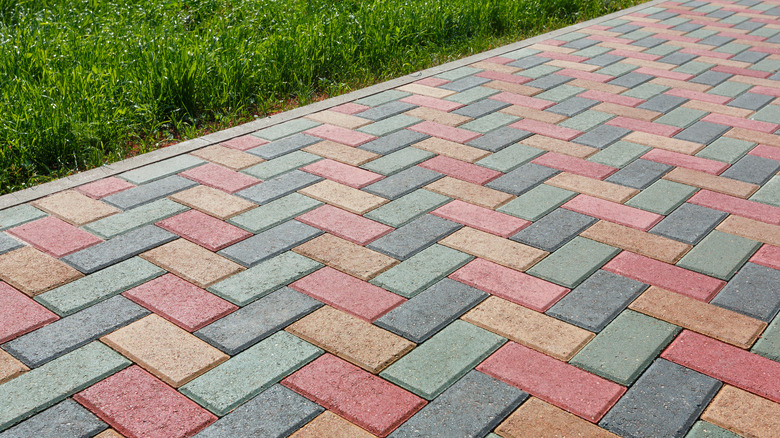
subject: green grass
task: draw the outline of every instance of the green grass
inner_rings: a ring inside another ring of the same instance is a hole
[[[283,108],[337,94],[529,36],[636,4],[638,0],[161,0],[0,0],[0,194],[143,152],[170,141],[191,138]]]

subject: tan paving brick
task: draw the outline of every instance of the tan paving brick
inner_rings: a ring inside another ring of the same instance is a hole
[[[494,71],[496,72],[513,74],[521,70],[520,68],[514,67],[507,65],[489,62],[487,61],[480,61],[470,65],[471,67],[486,70]]]
[[[545,181],[545,184],[572,191],[585,194],[609,201],[620,203],[624,203],[639,192],[639,190],[617,184],[565,172],[562,172]]]
[[[568,82],[565,84],[567,85],[584,88],[586,89],[600,91],[615,94],[620,94],[628,90],[628,88],[620,86],[604,83],[578,78]]]
[[[682,105],[683,107],[708,112],[746,118],[751,115],[754,111],[734,107],[696,100],[690,100]]]
[[[400,262],[393,258],[332,235],[326,233],[293,249],[293,251],[332,267],[338,270],[363,280],[368,280]]]
[[[639,52],[645,50],[645,47],[633,46],[626,43],[620,43],[608,41],[609,42],[603,42],[598,45],[601,47],[606,47],[621,50],[631,51],[635,52]],[[623,62],[624,60],[619,61]]]
[[[27,367],[4,350],[0,349],[0,385],[12,379],[29,370],[29,368]]]
[[[239,265],[194,243],[183,239],[179,239],[141,254],[141,257],[195,284],[201,288],[205,288],[244,269]]]
[[[390,201],[389,200],[336,182],[331,180],[324,180],[300,190],[298,192],[312,198],[343,209],[356,214],[362,215]]]
[[[685,168],[677,167],[663,177],[664,179],[705,189],[741,198],[747,198],[757,190],[759,186],[752,184],[703,172]]]
[[[356,116],[328,110],[327,110],[305,116],[308,119],[322,123],[338,126],[349,129],[356,129],[374,122],[371,120]]]
[[[444,177],[424,187],[431,191],[466,202],[487,208],[495,209],[514,198],[513,195],[486,187],[449,177]]]
[[[704,148],[703,144],[682,140],[669,138],[643,132],[635,131],[625,136],[623,140],[651,147],[692,155]]]
[[[657,77],[647,82],[652,84],[659,85],[672,88],[678,88],[685,89],[693,91],[705,92],[713,87],[707,85],[694,83],[692,82],[673,79],[667,78]]]
[[[95,438],[124,438],[124,436],[120,434],[113,429],[108,429],[95,436]]]
[[[375,436],[330,411],[325,411],[313,420],[291,435],[290,438],[321,438],[325,437],[334,438],[371,438]]]
[[[239,170],[266,161],[259,157],[234,149],[218,145],[214,145],[191,152],[191,155],[216,163],[234,170]]]
[[[403,338],[344,312],[326,306],[287,327],[287,331],[332,353],[372,373],[377,374],[396,360],[415,347],[415,344]]]
[[[435,122],[449,126],[458,126],[469,121],[473,120],[472,118],[452,113],[430,108],[422,107],[418,107],[404,113],[407,115],[421,119]]]
[[[653,286],[651,286],[628,307],[631,309],[708,336],[742,348],[750,348],[767,325],[767,323],[733,311]]]
[[[514,105],[501,109],[500,112],[524,118],[527,118],[552,124],[556,124],[567,119],[568,117],[558,114],[517,105]]]
[[[735,215],[731,215],[715,228],[718,230],[775,246],[780,246],[780,226],[774,225]]]
[[[171,386],[177,388],[227,360],[230,357],[172,323],[155,314],[151,314],[106,336],[102,337],[101,341],[138,364]]]
[[[495,80],[481,85],[484,87],[490,88],[498,90],[526,96],[533,96],[540,93],[545,90],[539,88],[518,84]]]
[[[575,326],[495,296],[491,296],[462,317],[462,319],[528,347],[564,361],[568,361],[593,338],[595,334]]]
[[[553,60],[544,64],[547,65],[568,69],[573,69],[583,71],[592,72],[601,68],[600,66],[581,63],[563,60]]]
[[[473,163],[491,154],[490,152],[469,146],[435,137],[431,137],[413,145],[413,147],[467,162]]]
[[[202,185],[200,185],[169,196],[170,199],[184,205],[215,217],[224,220],[257,207],[254,203],[214,188]]]
[[[58,217],[63,220],[77,226],[79,226],[111,215],[121,211],[116,208],[109,205],[103,202],[89,197],[74,190],[61,191],[50,196],[30,202],[32,205],[40,209]]]
[[[586,158],[598,152],[598,149],[582,145],[575,143],[548,137],[537,134],[522,140],[520,143],[540,149],[554,152],[578,158]]]
[[[485,232],[468,227],[464,227],[453,234],[440,241],[440,243],[449,247],[496,263],[520,271],[526,270],[548,255],[547,252]]]
[[[359,166],[380,157],[380,155],[372,152],[352,147],[328,140],[325,140],[303,148],[304,151],[326,158],[330,159],[354,166]]]
[[[723,135],[725,136],[757,143],[771,145],[776,147],[780,147],[780,136],[756,131],[744,128],[732,128]]]
[[[641,59],[635,58],[627,58],[620,61],[622,63],[634,65],[641,67],[646,67],[661,70],[670,70],[676,67],[676,65]]]
[[[661,261],[672,264],[676,263],[686,253],[690,250],[692,246],[678,241],[607,221],[600,220],[579,235],[587,238]]]
[[[449,90],[417,84],[411,83],[397,88],[397,90],[406,92],[416,94],[438,98],[444,98],[452,95],[456,93],[456,92]]]
[[[29,246],[25,247],[0,255],[0,278],[15,288],[31,297],[82,277],[81,273],[60,261]]]
[[[552,45],[541,43],[537,43],[527,47],[530,49],[544,51],[557,53],[570,54],[576,51],[575,49]]]
[[[780,404],[728,385],[724,386],[715,397],[702,415],[702,419],[746,437],[767,438],[776,438],[780,432]]]
[[[593,110],[620,116],[647,121],[652,121],[664,114],[663,113],[632,107],[625,106],[607,102],[603,102],[591,108]]]
[[[619,437],[575,415],[547,403],[533,396],[525,402],[502,423],[496,428],[496,433],[505,438],[543,437],[548,438],[616,438]]]

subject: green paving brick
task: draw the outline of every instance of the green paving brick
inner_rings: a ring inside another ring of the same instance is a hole
[[[131,362],[102,343],[95,341],[8,381],[0,386],[0,431],[19,421],[51,406],[128,366]]]
[[[413,192],[379,207],[363,215],[368,218],[396,228],[400,227],[410,222],[416,218],[449,202],[451,198],[423,189],[419,189]]]
[[[777,4],[766,2],[768,3],[763,3],[752,6],[749,8],[755,11],[764,11],[775,8]]]
[[[730,138],[731,137],[720,137],[697,153],[695,155],[699,157],[725,162],[732,164],[736,162],[751,150],[757,144],[748,141]]]
[[[601,25],[609,27],[614,27],[622,25],[631,22],[628,20],[616,18],[615,19],[611,19],[600,23]],[[641,12],[644,13],[644,11]]]
[[[583,88],[563,84],[538,94],[533,97],[550,101],[559,102],[568,99],[581,93],[587,90]]]
[[[725,280],[729,280],[761,245],[761,243],[738,236],[714,230],[708,235],[679,261],[677,265],[684,268]]]
[[[570,362],[573,365],[625,386],[631,385],[656,357],[666,345],[670,343],[680,330],[677,326],[665,322],[630,310],[626,310],[621,313],[579,352]]]
[[[628,39],[636,41],[645,38],[650,37],[654,35],[653,33],[642,30],[634,30],[636,31],[629,32],[624,34],[618,37],[621,38]]]
[[[599,125],[615,117],[615,115],[593,110],[589,110],[572,117],[558,124],[560,126],[581,131],[587,131],[598,125]]]
[[[627,201],[625,204],[634,207],[660,214],[667,215],[693,195],[698,189],[698,188],[666,180],[660,179]]]
[[[118,175],[119,177],[137,185],[143,184],[169,176],[206,163],[206,161],[191,155],[185,154],[141,167]]]
[[[718,31],[704,29],[702,28],[685,34],[686,37],[701,39],[704,39],[710,36],[714,35],[718,33]]]
[[[595,71],[594,73],[602,74],[615,77],[628,73],[640,67],[637,66],[620,62],[618,62],[608,66]]]
[[[710,423],[703,421],[697,421],[686,435],[685,438],[738,438],[741,436]]]
[[[439,244],[435,244],[395,266],[374,278],[370,282],[407,298],[411,298],[464,265],[474,257]]]
[[[290,251],[268,260],[213,285],[207,290],[239,306],[243,306],[321,268],[323,265],[306,257]]]
[[[672,26],[677,26],[681,24],[688,23],[689,19],[678,16],[673,16],[675,17],[668,18],[662,21],[661,20],[661,24]]]
[[[105,239],[108,239],[136,228],[153,223],[190,209],[183,205],[168,199],[161,199],[151,203],[95,221],[83,226],[84,229]]]
[[[287,332],[280,331],[181,387],[179,391],[217,415],[222,416],[321,355],[324,351]]]
[[[9,228],[44,217],[48,214],[28,204],[25,204],[0,211],[0,231]]]
[[[541,184],[499,208],[498,211],[528,220],[533,221],[537,220],[575,196],[578,193],[556,187],[550,186],[545,184]]]
[[[271,141],[277,140],[320,125],[321,123],[316,122],[306,119],[300,118],[292,120],[252,133],[252,135]]]
[[[37,296],[34,299],[61,316],[66,316],[114,296],[124,291],[153,279],[166,273],[166,271],[151,263],[139,257],[135,257],[111,266]]]
[[[422,122],[424,120],[403,114],[400,114],[369,124],[358,129],[358,131],[377,136],[382,136]]]
[[[573,288],[598,269],[619,252],[620,249],[581,237],[576,237],[556,251],[548,256],[528,270],[527,273],[569,288]]]
[[[534,49],[526,48],[522,48],[517,50],[500,55],[501,56],[513,59],[519,59],[534,55],[542,52]]]
[[[751,349],[752,352],[776,361],[780,361],[780,316],[776,316],[773,320],[761,335],[761,336]]]
[[[764,71],[774,73],[780,70],[780,61],[772,59],[765,59],[755,63],[748,68],[751,70]]]
[[[575,52],[571,55],[592,58],[604,54],[613,50],[612,48],[603,47],[595,45]]]
[[[679,50],[680,50],[680,47],[670,45],[666,44],[662,44],[643,51],[644,53],[661,56],[666,56]],[[675,26],[677,25],[672,25]]]
[[[774,29],[766,27],[761,28],[757,29],[754,31],[749,33],[748,35],[764,37],[769,38],[779,33],[780,33],[780,29]]]
[[[412,392],[428,400],[433,399],[504,344],[506,339],[490,332],[461,320],[456,320],[440,332],[389,366],[380,376],[407,389]]]
[[[521,118],[500,112],[495,112],[476,119],[467,123],[460,125],[459,128],[465,129],[483,134],[498,128],[502,127],[519,120]]]
[[[671,111],[656,119],[656,120],[653,122],[681,128],[685,128],[693,124],[709,113],[706,112],[688,108],[679,107]]]
[[[258,207],[242,214],[232,217],[228,222],[239,227],[256,234],[278,225],[317,207],[323,203],[298,193],[293,193],[286,196]]]
[[[717,52],[733,54],[738,54],[752,47],[747,45],[731,42],[729,43],[713,49],[713,50]]]
[[[412,95],[411,93],[399,91],[400,90],[388,90],[367,97],[356,100],[354,103],[374,107]]]
[[[714,66],[714,64],[705,63],[693,61],[691,61],[678,66],[671,71],[682,73],[690,74],[694,75],[698,75],[708,70]]]
[[[632,88],[623,93],[621,95],[647,100],[666,91],[671,88],[664,86],[656,84],[646,83]]]
[[[555,39],[559,41],[563,41],[570,42],[572,41],[590,36],[591,35],[583,33],[575,32],[570,32],[565,34],[556,36]]]
[[[698,8],[693,9],[693,11],[707,14],[718,11],[718,10],[722,7],[718,5],[706,4],[705,5],[697,7]]]
[[[780,176],[774,176],[755,193],[750,198],[750,200],[778,207],[780,207]]]
[[[517,74],[527,77],[535,79],[552,74],[562,69],[561,68],[543,64],[543,65],[536,66],[529,69],[523,70]]]
[[[378,158],[363,165],[361,167],[370,171],[384,175],[391,175],[401,171],[436,156],[436,154],[412,147],[408,147]]]
[[[727,80],[720,84],[707,91],[707,93],[712,94],[723,96],[731,97],[735,97],[743,93],[752,87],[752,85]]]
[[[442,79],[453,81],[469,76],[473,75],[484,70],[472,67],[466,66],[447,71],[439,74],[434,77]]]
[[[750,17],[736,15],[732,15],[732,16],[720,19],[720,23],[727,24],[735,24],[733,25],[739,24],[750,19]]]
[[[322,157],[302,151],[298,150],[258,164],[242,170],[241,172],[263,180],[267,180],[288,172],[318,161],[322,159]]]
[[[767,122],[769,123],[780,124],[780,106],[774,105],[768,105],[763,108],[759,110],[750,117],[750,119]]]
[[[604,149],[589,157],[586,160],[618,168],[622,168],[639,158],[652,148],[630,142],[622,141],[618,141]]]
[[[520,166],[545,153],[545,151],[519,143],[515,143],[476,162],[476,164],[495,170],[506,173]]]
[[[459,93],[446,97],[445,100],[451,101],[467,105],[476,101],[480,100],[499,93],[501,91],[490,88],[477,86],[479,87],[474,87]]]

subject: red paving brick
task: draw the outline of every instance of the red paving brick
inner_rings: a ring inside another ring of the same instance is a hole
[[[689,198],[687,202],[705,207],[722,211],[760,221],[776,225],[780,225],[780,208],[711,191],[707,190],[701,190]]]
[[[431,212],[431,214],[456,222],[466,225],[472,228],[498,235],[507,238],[515,234],[527,226],[531,224],[531,222],[489,209],[458,200],[455,200]]]
[[[324,124],[303,132],[306,134],[346,145],[355,147],[376,139],[376,137],[371,135],[336,126]]]
[[[771,146],[763,145],[758,145],[749,152],[750,155],[753,155],[778,161],[780,161],[780,148]]]
[[[339,208],[329,205],[324,205],[297,217],[296,220],[315,227],[334,235],[361,245],[365,245],[389,233],[395,229],[393,228]]]
[[[780,247],[767,244],[764,244],[748,261],[776,269],[780,270]]]
[[[643,99],[634,98],[627,96],[620,95],[593,90],[589,90],[577,95],[580,97],[603,102],[607,102],[630,107],[635,107],[643,103]]]
[[[99,199],[122,191],[134,187],[135,185],[122,179],[115,177],[110,177],[104,179],[98,180],[91,183],[80,186],[75,189],[93,199]]]
[[[553,152],[548,152],[531,161],[532,163],[587,177],[602,180],[614,173],[619,169],[613,167]]]
[[[508,73],[504,73],[492,71],[484,71],[474,75],[478,77],[489,79],[496,80],[509,83],[522,84],[532,81],[532,78],[521,76],[516,75]]]
[[[572,140],[583,133],[580,131],[551,124],[530,119],[523,119],[508,126],[518,129],[549,137],[567,141]]]
[[[648,133],[665,137],[672,137],[683,129],[666,125],[649,122],[642,120],[619,116],[606,122],[607,125]]]
[[[587,195],[581,194],[562,205],[562,207],[576,212],[623,225],[645,231],[647,231],[663,219],[663,216],[646,211],[620,204],[604,200]]]
[[[483,185],[492,180],[502,175],[502,173],[488,168],[441,155],[439,155],[420,164],[419,166],[445,174],[461,180],[470,182],[476,184]]]
[[[0,344],[4,343],[24,334],[32,331],[60,318],[24,294],[5,283],[0,282],[0,333]]]
[[[209,163],[188,170],[178,174],[201,184],[219,189],[229,193],[233,193],[252,186],[262,181],[250,176],[213,163]]]
[[[723,114],[711,113],[700,120],[707,122],[719,124],[727,126],[743,128],[766,133],[773,133],[779,129],[780,129],[780,125],[754,120],[745,119],[738,117],[731,116]]]
[[[155,223],[160,227],[177,234],[186,239],[212,251],[217,251],[252,236],[252,233],[222,221],[197,210],[188,210],[188,211]]]
[[[673,166],[682,167],[709,173],[717,176],[729,167],[728,163],[697,157],[675,152],[658,149],[653,149],[643,155],[642,159],[653,161]]]
[[[369,109],[370,107],[351,102],[334,107],[330,108],[331,111],[340,112],[338,113],[353,115],[358,113]]]
[[[342,163],[328,159],[324,159],[300,168],[300,170],[335,181],[354,188],[361,188],[378,181],[385,177],[382,175]]]
[[[244,151],[250,149],[263,145],[268,143],[268,141],[252,135],[247,135],[238,137],[228,140],[219,144],[223,146],[238,150]]]
[[[54,257],[60,258],[77,251],[102,242],[100,238],[52,216],[50,216],[7,230],[7,232],[29,243],[36,248]]]

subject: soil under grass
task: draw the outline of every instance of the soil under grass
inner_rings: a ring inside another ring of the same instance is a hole
[[[351,90],[637,4],[642,0],[147,0],[0,0],[0,193],[6,193],[240,123],[278,111]]]

